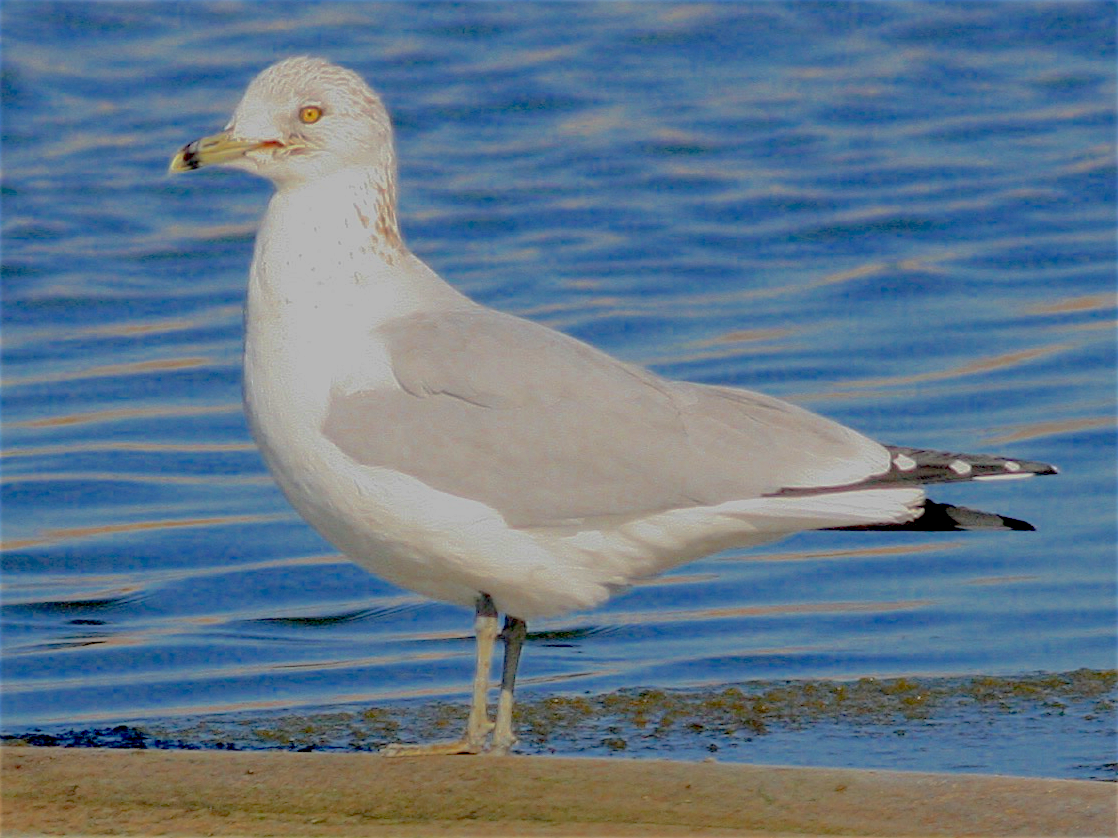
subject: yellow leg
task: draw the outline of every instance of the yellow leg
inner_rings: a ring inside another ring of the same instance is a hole
[[[506,617],[504,632],[505,652],[493,743],[489,753],[496,755],[506,755],[517,740],[513,730],[512,717],[514,702],[515,681],[522,647],[527,633],[526,624],[523,620],[513,617]]]
[[[485,593],[479,596],[475,619],[476,649],[476,664],[471,707],[467,724],[466,741],[476,748],[468,753],[478,753],[484,749],[485,742],[494,726],[488,715],[488,693],[492,664],[494,644],[498,636],[498,615],[492,599]]]
[[[494,726],[488,715],[488,688],[493,656],[493,647],[498,634],[498,616],[492,600],[488,595],[482,594],[477,601],[475,621],[476,648],[476,663],[471,706],[465,734],[460,740],[422,744],[391,744],[382,749],[381,754],[385,756],[401,756],[477,754],[485,750],[486,741]]]

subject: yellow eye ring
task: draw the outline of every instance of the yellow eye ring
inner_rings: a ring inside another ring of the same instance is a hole
[[[314,124],[322,117],[323,113],[322,108],[315,106],[303,106],[299,113],[299,117],[302,123],[307,124]]]

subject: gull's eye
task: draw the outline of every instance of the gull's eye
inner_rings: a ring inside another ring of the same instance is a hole
[[[299,113],[299,117],[302,123],[307,124],[314,124],[322,117],[323,113],[322,109],[317,106],[303,106]]]

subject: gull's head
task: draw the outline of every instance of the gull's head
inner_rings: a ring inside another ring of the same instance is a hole
[[[317,180],[343,170],[377,168],[391,176],[395,166],[391,123],[381,100],[356,73],[318,58],[297,57],[283,60],[265,69],[252,80],[226,128],[220,133],[194,141],[181,149],[171,162],[170,172],[182,172],[213,164],[238,169],[265,177],[283,187]]]

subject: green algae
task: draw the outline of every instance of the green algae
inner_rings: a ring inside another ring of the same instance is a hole
[[[524,689],[516,710],[516,726],[523,749],[545,752],[551,750],[625,752],[641,747],[703,742],[713,752],[719,742],[747,740],[781,730],[803,730],[819,724],[857,726],[894,725],[902,735],[905,728],[969,710],[997,714],[1034,713],[1060,715],[1073,706],[1081,716],[1114,725],[1118,672],[1080,669],[1072,672],[1011,676],[864,678],[848,682],[817,680],[748,683],[700,689],[627,689],[598,695],[554,695],[535,698]],[[178,743],[182,747],[282,748],[296,750],[375,750],[391,742],[448,739],[458,735],[466,722],[467,708],[463,702],[436,701],[319,712],[287,713],[249,718],[209,717],[195,721],[146,725],[138,729],[152,742]]]

